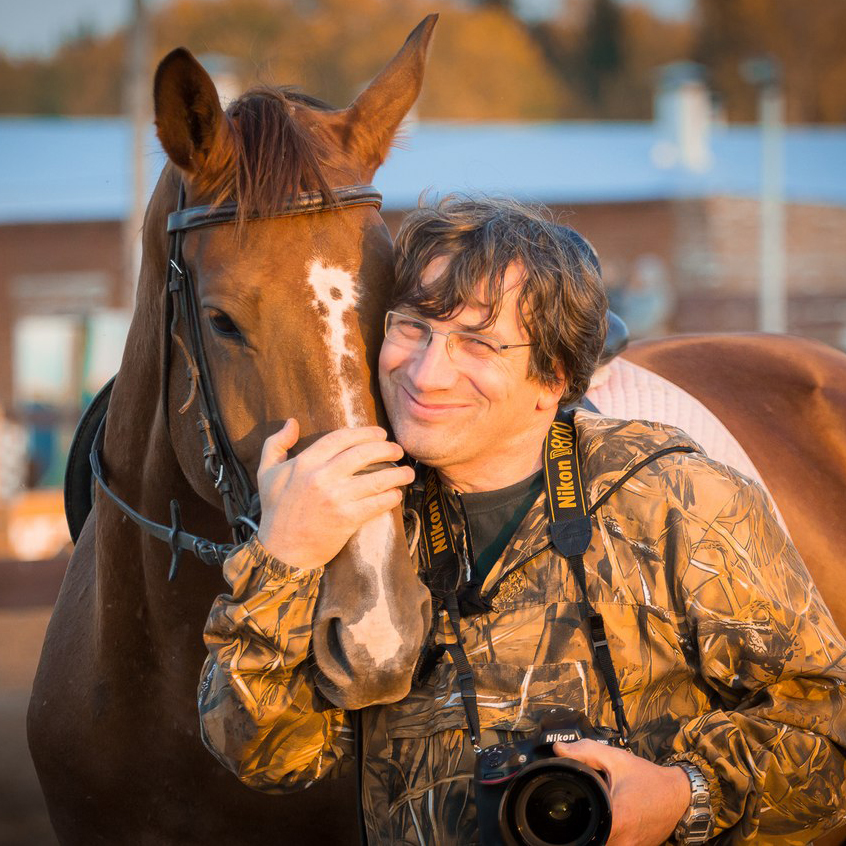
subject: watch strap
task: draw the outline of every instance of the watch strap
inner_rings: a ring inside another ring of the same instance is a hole
[[[675,842],[681,846],[691,846],[704,843],[710,838],[713,825],[713,817],[709,785],[707,780],[700,769],[695,765],[686,761],[676,761],[671,765],[681,767],[690,780],[691,786],[691,798],[689,807],[678,823],[673,835]]]

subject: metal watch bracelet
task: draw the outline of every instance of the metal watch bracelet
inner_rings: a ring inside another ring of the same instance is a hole
[[[690,804],[686,812],[679,822],[673,834],[674,841],[680,846],[689,846],[706,843],[712,833],[713,819],[709,786],[707,781],[699,768],[693,764],[686,761],[676,761],[671,765],[683,768],[691,783],[691,799]]]

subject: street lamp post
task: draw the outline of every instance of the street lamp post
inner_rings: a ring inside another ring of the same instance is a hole
[[[784,189],[784,102],[781,66],[775,58],[763,57],[744,62],[742,68],[743,75],[757,87],[761,138],[761,164],[759,262],[760,269],[758,322],[760,331],[780,333],[787,332],[787,309]]]
[[[133,0],[133,12],[131,25],[127,90],[127,105],[132,127],[132,194],[129,214],[125,222],[124,247],[124,285],[121,305],[131,310],[134,306],[136,288],[140,271],[141,237],[145,210],[146,188],[145,146],[149,117],[148,63],[149,43],[149,22],[144,0]]]

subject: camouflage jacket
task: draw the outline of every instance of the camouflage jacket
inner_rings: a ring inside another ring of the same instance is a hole
[[[844,817],[841,799],[846,774],[845,643],[796,551],[777,524],[763,490],[743,476],[696,453],[662,455],[636,472],[593,516],[593,539],[584,557],[590,601],[603,616],[636,753],[657,762],[687,759],[699,765],[709,782],[716,823],[714,843],[803,844]],[[321,572],[298,572],[271,558],[255,539],[229,556],[224,572],[233,592],[216,599],[204,633],[209,655],[200,683],[199,702],[204,742],[246,784],[267,791],[289,791],[352,765],[353,741],[350,716],[327,703],[314,688],[308,663],[310,627]],[[462,619],[463,644],[473,669],[485,745],[536,730],[539,714],[554,704],[584,711],[594,724],[614,726],[613,713],[579,614],[579,590],[567,563],[550,546],[545,494],[541,494],[482,586],[493,610]],[[446,655],[403,701],[362,711],[364,758],[363,803],[370,844],[477,843],[472,777],[474,760],[453,664]],[[579,411],[580,459],[588,502],[594,503],[629,469],[660,449],[693,443],[679,430],[635,421],[616,421]],[[446,494],[457,538],[464,534],[454,494]],[[443,641],[450,626],[442,614],[434,622],[436,640]],[[419,487],[410,496],[412,507],[421,503]]]

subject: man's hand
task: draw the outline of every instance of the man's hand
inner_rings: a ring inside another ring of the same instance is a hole
[[[269,552],[284,563],[303,569],[312,569],[329,562],[364,523],[397,506],[402,500],[401,486],[409,484],[414,478],[414,471],[408,466],[382,468],[362,474],[370,465],[398,461],[404,453],[399,444],[388,442],[386,430],[376,427],[338,430],[325,435],[289,461],[287,452],[299,438],[299,425],[293,418],[288,420],[282,430],[265,440],[257,476],[262,515],[257,537]]]
[[[557,756],[572,758],[591,767],[604,776],[608,784],[612,803],[612,825],[609,846],[659,846],[667,841],[689,806],[691,795],[690,781],[683,769],[674,766],[662,767],[621,749],[609,747],[592,740],[582,740],[572,743],[554,743],[553,750]]]

